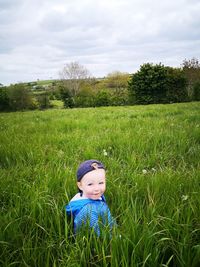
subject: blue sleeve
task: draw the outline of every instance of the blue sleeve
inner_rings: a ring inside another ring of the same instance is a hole
[[[107,208],[106,215],[106,221],[112,230],[112,228],[113,226],[117,224],[116,223],[111,214],[109,208]]]

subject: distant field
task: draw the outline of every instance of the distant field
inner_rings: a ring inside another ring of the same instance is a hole
[[[184,103],[180,104],[76,109],[64,109],[8,113],[0,113],[0,199],[1,203],[0,224],[0,266],[35,266],[39,267],[90,266],[121,266],[156,267],[160,266],[187,267],[200,267],[200,261],[200,107],[199,103]],[[72,234],[72,226],[65,214],[64,207],[77,191],[75,182],[77,165],[82,161],[91,158],[95,158],[101,160],[107,168],[107,190],[105,195],[112,214],[116,219],[118,226],[111,239],[106,236],[101,238],[79,237],[75,240],[71,238]]]
[[[52,85],[52,83],[57,82],[59,81],[57,80],[40,80],[42,81],[39,80],[35,82],[37,83],[36,84],[41,86],[44,85]]]

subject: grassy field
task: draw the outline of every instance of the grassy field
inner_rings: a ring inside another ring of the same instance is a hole
[[[41,80],[35,81],[36,84],[41,86],[46,85],[52,85],[52,83],[54,83],[55,81],[55,83],[59,81],[60,80],[54,80],[50,79],[52,80]]]
[[[0,224],[0,265],[5,267],[10,266],[60,267],[69,266],[122,266],[155,267],[159,266],[188,267],[200,267],[200,107],[199,103],[184,103],[182,104],[117,107],[39,111],[8,113],[0,114],[0,199],[1,203]],[[107,189],[105,195],[112,214],[116,219],[118,226],[111,239],[105,235],[98,239],[93,236],[79,236],[74,240],[72,236],[72,225],[66,217],[64,207],[77,191],[76,184],[76,171],[78,164],[82,161],[91,158],[100,159],[107,166]]]

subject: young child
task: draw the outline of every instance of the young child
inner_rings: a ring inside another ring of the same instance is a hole
[[[79,193],[74,196],[66,207],[66,211],[68,215],[72,215],[74,224],[74,233],[76,233],[81,227],[87,223],[89,223],[89,227],[93,228],[97,235],[100,236],[100,230],[101,226],[108,226],[110,230],[111,230],[115,223],[112,217],[104,196],[104,193],[106,189],[106,184],[105,169],[102,163],[96,160],[87,160],[80,164],[77,173],[77,185],[79,189]]]

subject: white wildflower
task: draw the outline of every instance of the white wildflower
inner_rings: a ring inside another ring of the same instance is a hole
[[[154,172],[156,172],[156,169],[154,168],[150,169]]]
[[[104,148],[103,150],[103,154],[104,156],[108,156],[108,154],[106,150]]]
[[[65,153],[63,152],[65,151],[60,150],[59,149],[58,154],[59,157],[63,157]]]
[[[189,196],[187,195],[182,195],[181,199],[182,197],[182,201],[186,201],[187,200]]]
[[[145,169],[143,169],[142,172],[143,174],[147,174],[147,170]]]

